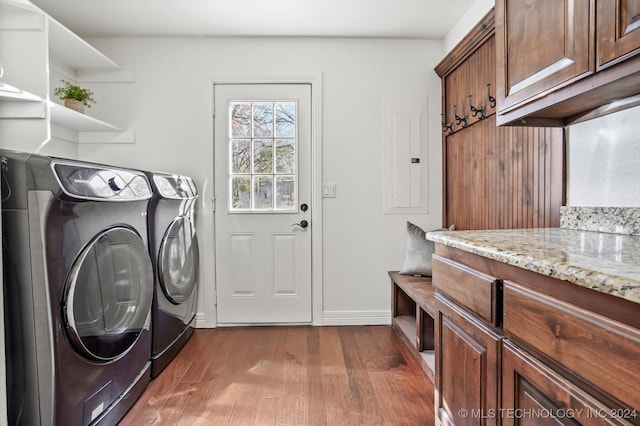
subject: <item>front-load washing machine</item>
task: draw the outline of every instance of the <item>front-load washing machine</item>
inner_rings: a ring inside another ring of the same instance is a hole
[[[154,268],[156,282],[152,312],[152,378],[157,377],[182,348],[192,334],[196,311],[199,256],[198,243],[194,223],[194,211],[197,194],[197,189],[192,179],[186,176],[155,172],[145,172],[153,188],[153,195],[149,203],[148,215],[150,252]]]
[[[146,215],[151,189],[146,176],[140,172],[113,167],[0,150],[2,174],[2,221],[7,377],[8,415],[10,425],[60,425],[117,424],[150,382],[150,315],[153,292],[153,273],[148,247]]]

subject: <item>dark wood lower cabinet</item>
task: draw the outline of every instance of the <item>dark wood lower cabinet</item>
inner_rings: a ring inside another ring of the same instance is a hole
[[[498,413],[504,425],[539,425],[546,424],[574,425],[635,424],[633,410],[608,405],[598,400],[527,352],[508,340],[504,340],[502,352],[502,406]]]
[[[638,381],[640,377],[640,323],[637,304],[573,284],[436,243],[433,272],[433,284],[435,288],[435,352],[436,356],[434,404],[437,425],[451,425],[640,425],[640,401]],[[496,314],[484,318],[481,313],[490,311]],[[490,283],[493,291],[482,291]],[[473,285],[479,282],[488,283],[484,286]],[[486,306],[477,306],[481,300]]]
[[[491,418],[488,414],[497,410],[499,406],[499,380],[501,335],[489,326],[439,293],[436,293],[436,308],[437,312],[435,332],[436,346],[438,348],[436,360],[435,395],[436,414],[438,425],[498,425],[497,417]]]

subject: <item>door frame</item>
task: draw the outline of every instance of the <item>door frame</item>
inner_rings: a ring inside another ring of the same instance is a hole
[[[213,193],[215,189],[215,121],[214,113],[215,91],[215,85],[235,84],[309,84],[311,88],[311,200],[312,204],[311,213],[311,271],[312,325],[317,326],[323,325],[323,270],[322,247],[323,223],[322,214],[323,210],[322,197],[322,89],[323,73],[317,73],[309,75],[286,77],[248,77],[212,78],[210,91],[212,112],[211,117],[211,150],[209,179]],[[217,279],[215,253],[215,210],[212,215],[211,230],[213,234],[211,251],[206,251],[214,256],[212,271],[205,273],[212,279],[200,281],[214,283],[214,287],[208,289],[201,284],[200,289],[205,300],[204,306],[206,319],[200,323],[204,326],[216,326],[217,310]],[[215,200],[211,200],[215,209]],[[211,197],[216,197],[214,192]]]

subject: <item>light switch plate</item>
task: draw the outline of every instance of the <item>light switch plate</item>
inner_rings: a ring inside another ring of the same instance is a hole
[[[324,184],[323,185],[323,195],[322,193],[323,198],[335,198],[336,196],[336,184],[334,183],[326,183]]]

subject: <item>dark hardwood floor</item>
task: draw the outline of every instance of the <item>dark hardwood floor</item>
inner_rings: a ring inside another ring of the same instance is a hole
[[[434,425],[433,387],[420,368],[390,326],[363,326],[317,327],[294,326],[290,327],[253,327],[198,329],[172,363],[153,381],[121,422],[120,426],[161,425],[430,425]]]

